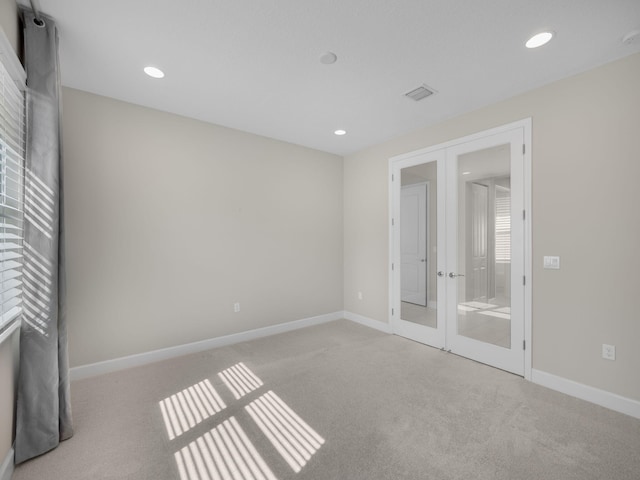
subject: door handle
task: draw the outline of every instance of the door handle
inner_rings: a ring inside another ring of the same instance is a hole
[[[456,274],[452,272],[450,272],[449,275],[450,278],[462,277],[466,276],[463,274]]]
[[[437,276],[442,277],[446,274],[442,271],[438,271],[437,274]]]
[[[425,261],[426,263],[426,259],[421,259],[420,261],[424,263]]]

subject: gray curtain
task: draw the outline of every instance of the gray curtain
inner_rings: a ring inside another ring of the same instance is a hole
[[[55,23],[45,15],[35,19],[32,11],[21,10],[24,26],[25,67],[27,74],[27,138],[26,145],[24,219],[23,312],[20,343],[20,368],[17,401],[15,453],[15,464],[20,463],[55,448],[60,441],[73,436],[70,411],[65,298],[65,285],[60,104],[60,87],[58,57],[58,37]]]

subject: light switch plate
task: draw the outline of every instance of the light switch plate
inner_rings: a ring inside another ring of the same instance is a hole
[[[615,360],[616,354],[616,350],[614,345],[603,344],[602,347],[602,356],[604,359],[611,360]]]
[[[558,256],[544,256],[543,268],[547,269],[560,269],[560,257]]]

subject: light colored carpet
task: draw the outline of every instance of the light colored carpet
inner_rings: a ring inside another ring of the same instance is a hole
[[[516,376],[394,336],[389,336],[344,320],[72,383],[72,394],[76,434],[57,449],[16,468],[13,479],[131,479],[142,480],[228,478],[247,480],[268,479],[510,479],[581,479],[640,479],[640,421],[540,387]],[[276,448],[257,422],[268,424],[271,417],[272,427],[266,430],[280,449]],[[165,424],[163,409],[169,420],[169,429]]]

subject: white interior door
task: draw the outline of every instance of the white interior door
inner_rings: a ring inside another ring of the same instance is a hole
[[[392,325],[395,333],[426,344],[440,347],[444,346],[444,308],[438,308],[446,303],[445,291],[441,287],[442,277],[438,277],[438,271],[442,270],[445,260],[444,253],[445,235],[444,212],[438,205],[444,204],[444,166],[445,156],[442,150],[412,158],[412,164],[403,169],[399,168],[393,174],[398,183],[396,192],[397,200],[393,206],[395,227],[392,232],[393,258],[397,259],[398,268],[393,267],[394,300]]]
[[[425,307],[427,302],[427,182],[402,186],[401,199],[401,219],[400,223],[401,233],[401,293],[402,301]]]
[[[452,352],[520,375],[524,375],[524,219],[522,214],[524,207],[523,153],[524,135],[523,130],[514,130],[448,148],[446,153],[447,179],[447,241],[449,248],[447,252],[447,330],[446,345]]]
[[[527,262],[524,213],[528,178],[525,171],[524,145],[529,136],[525,124],[499,129],[413,155],[391,160],[392,225],[391,232],[391,322],[394,333],[521,375],[525,374],[525,357],[524,342],[530,331],[524,324],[528,316],[525,301],[528,294],[524,279]],[[430,180],[424,216],[427,227],[426,237],[432,241],[421,258],[414,244],[420,237],[415,228],[415,215],[422,215],[413,200],[404,200],[408,185]],[[425,304],[411,304],[409,290],[418,287],[414,261],[425,257],[426,277],[433,284],[426,287]],[[416,256],[410,263],[403,253],[405,249]]]

